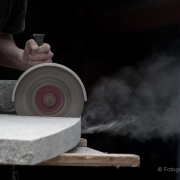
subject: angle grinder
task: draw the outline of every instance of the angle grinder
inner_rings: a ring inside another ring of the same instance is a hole
[[[18,115],[31,116],[38,116],[75,117],[80,117],[82,113],[84,105],[84,101],[87,101],[87,97],[85,88],[82,82],[75,72],[65,66],[55,63],[43,63],[34,66],[25,71],[19,78],[16,82],[12,81],[12,83],[4,81],[0,81],[0,113],[10,111],[8,112],[13,112],[13,107]],[[43,34],[33,34],[34,38],[39,47],[43,44]],[[2,92],[6,92],[6,96],[10,94],[12,98],[12,102],[9,102],[9,97],[5,97]],[[6,85],[2,86],[2,83],[6,83]],[[2,105],[4,102],[4,106]]]

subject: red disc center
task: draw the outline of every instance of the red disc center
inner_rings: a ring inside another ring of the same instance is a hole
[[[54,86],[50,86],[44,86],[39,89],[36,93],[35,97],[35,101],[38,108],[42,111],[46,113],[52,113],[59,109],[62,105],[63,103],[63,95],[61,91],[56,87]]]

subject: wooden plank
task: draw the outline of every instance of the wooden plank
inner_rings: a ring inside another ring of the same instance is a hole
[[[87,140],[82,138],[80,138],[80,140],[76,147],[87,147]]]
[[[36,165],[55,165],[62,166],[60,165],[67,166],[117,166],[115,167],[128,166],[135,167],[139,166],[140,162],[140,157],[136,155],[130,154],[109,154],[103,153],[99,151],[94,150],[90,148],[84,147],[76,147],[75,149],[70,152],[64,153],[50,160],[42,162]]]

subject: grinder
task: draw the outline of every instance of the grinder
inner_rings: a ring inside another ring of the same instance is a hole
[[[45,63],[39,64],[34,66],[30,68],[22,74],[13,86],[12,97],[12,101],[14,105],[17,115],[32,116],[48,116],[55,117],[53,116],[60,117],[80,117],[82,113],[84,105],[84,101],[87,101],[86,91],[82,82],[75,72],[68,68],[62,65],[55,63]],[[39,47],[43,44],[43,40],[44,34],[33,34],[34,38]],[[0,101],[2,101],[2,97],[0,97]],[[2,108],[0,105],[0,112]]]

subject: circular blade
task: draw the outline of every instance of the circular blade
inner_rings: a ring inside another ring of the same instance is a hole
[[[64,66],[57,65],[57,67],[54,62],[53,65],[38,65],[37,64],[38,68],[32,68],[29,72],[25,74],[16,87],[15,93],[15,97],[14,102],[16,111],[18,115],[39,116],[77,117],[80,117],[83,110],[84,104],[84,93],[82,88],[82,84],[78,81],[74,74],[74,72]]]

